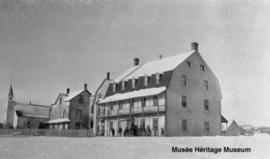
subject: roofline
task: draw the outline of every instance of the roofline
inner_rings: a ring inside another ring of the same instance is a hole
[[[89,93],[90,97],[92,95],[89,91],[85,89],[86,90],[84,90],[80,93],[72,98],[68,100],[65,101],[70,101],[74,99],[76,97],[81,94],[85,91],[88,93]]]
[[[136,67],[135,65],[136,68],[130,72],[119,81],[118,82],[122,81],[127,77],[129,76],[136,71],[146,63],[143,63],[138,66]],[[133,67],[134,67],[134,66],[133,65]]]
[[[222,95],[220,87],[219,82],[217,78],[211,69],[205,61],[199,52],[196,51],[195,53],[197,53],[200,57],[210,72],[213,76],[216,81],[217,85],[218,85],[218,89],[220,97],[222,100]]]
[[[49,106],[43,105],[33,104],[25,103],[14,101],[16,105],[17,104],[21,104],[26,106],[30,106],[41,107],[45,107],[49,108],[52,106],[48,105]]]
[[[56,104],[58,99],[60,96],[61,95],[67,95],[64,93],[59,93],[55,101],[52,105],[55,105]]]
[[[103,81],[101,83],[98,88],[96,89],[94,97],[92,104],[90,108],[91,109],[91,107],[93,107],[95,105],[95,101],[96,101],[97,95],[99,90],[101,89],[102,86],[104,84],[107,79],[105,78],[105,79],[103,79]],[[108,80],[108,81],[111,81],[111,80]],[[91,110],[90,111],[91,111]]]

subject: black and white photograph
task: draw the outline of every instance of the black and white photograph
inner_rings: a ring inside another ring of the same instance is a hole
[[[0,159],[150,159],[266,159],[270,157],[270,13],[270,1],[266,0],[257,1],[253,0],[0,0]]]

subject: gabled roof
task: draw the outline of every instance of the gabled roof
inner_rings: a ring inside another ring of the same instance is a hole
[[[143,97],[148,96],[157,95],[165,91],[166,89],[166,87],[159,87],[157,88],[150,88],[139,90],[134,91],[125,93],[118,93],[101,100],[98,103],[100,104],[110,102],[122,100],[126,100],[127,99]]]
[[[236,122],[234,120],[230,120],[230,122],[229,120],[226,127],[224,126],[222,126],[222,131],[225,131],[229,129],[233,124],[237,126],[238,126]]]
[[[14,108],[16,113],[18,116],[27,117],[45,118],[49,118],[49,111],[50,107],[48,106],[39,105],[31,104],[22,103],[16,102],[16,104]]]
[[[85,91],[87,91],[87,94],[88,92],[90,96],[91,94],[88,90],[82,89],[84,90],[80,90],[72,92],[68,94],[63,93],[59,93],[58,97],[56,99],[54,104],[56,104],[60,97],[62,96],[64,101],[68,102],[69,101],[71,100]]]
[[[130,68],[125,72],[119,76],[115,79],[115,82],[118,82],[124,80],[128,80],[133,78],[137,78],[141,76],[147,75],[151,75],[157,73],[162,73],[168,71],[170,71],[174,69],[192,54],[197,51],[192,51],[180,54],[174,56],[166,57],[161,59],[148,62],[145,63],[138,66],[135,66]]]

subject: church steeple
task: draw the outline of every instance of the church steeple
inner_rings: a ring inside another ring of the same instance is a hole
[[[9,91],[9,95],[8,93],[9,100],[13,100],[13,96],[14,97],[12,85],[11,84]]]

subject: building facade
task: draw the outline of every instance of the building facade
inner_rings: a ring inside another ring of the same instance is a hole
[[[84,84],[84,89],[78,91],[70,92],[70,89],[68,88],[65,93],[60,93],[55,101],[55,102],[51,107],[49,114],[50,119],[47,123],[49,124],[49,128],[52,129],[89,129],[90,127],[90,98],[91,94],[88,90],[87,88],[87,84]]]
[[[96,135],[102,135],[97,133],[101,133],[101,131],[98,131],[101,129],[100,125],[98,125],[96,116],[98,112],[98,101],[104,99],[106,94],[107,88],[108,90],[109,85],[112,81],[110,77],[110,72],[107,72],[106,78],[103,80],[97,89],[95,93],[91,107],[91,111],[93,115],[93,134]]]
[[[105,136],[117,135],[122,136],[132,135],[137,136],[143,135],[150,136],[186,136],[221,135],[221,94],[217,78],[215,76],[201,56],[198,51],[198,43],[191,43],[191,51],[177,55],[156,60],[140,64],[138,58],[134,58],[134,66],[129,69],[111,82],[108,87],[104,98],[99,100],[96,115],[98,134]]]

